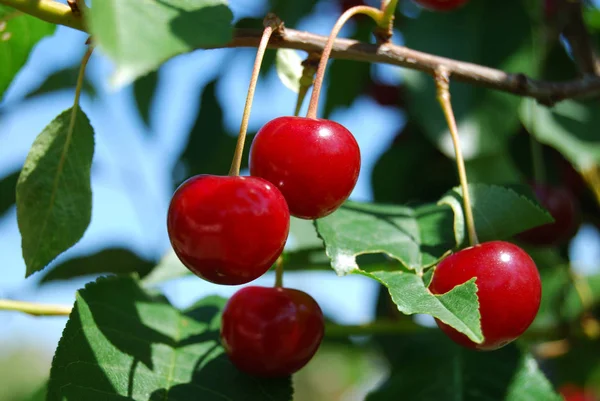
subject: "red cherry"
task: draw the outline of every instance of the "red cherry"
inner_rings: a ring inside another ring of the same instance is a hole
[[[219,284],[236,285],[249,282],[263,275],[272,265],[282,252],[289,232],[290,217],[286,202],[279,190],[270,183],[259,178],[253,177],[198,175],[187,180],[178,188],[172,198],[168,212],[167,227],[172,246],[179,258],[192,272],[208,281]]]
[[[372,82],[369,86],[368,91],[370,96],[379,104],[383,106],[399,106],[400,96],[400,87],[376,82]]]
[[[318,304],[310,295],[296,289],[249,286],[240,290],[230,298],[223,312],[221,328],[221,338],[225,349],[232,363],[239,369],[255,376],[268,377],[286,376],[295,373],[309,362],[319,347],[324,333],[324,320],[322,312]]]
[[[546,208],[555,220],[555,222],[536,227],[519,234],[517,238],[532,245],[546,246],[559,245],[567,241],[575,234],[580,223],[579,207],[574,197],[566,188],[558,187],[553,187],[541,184],[534,184],[533,189],[542,206]]]
[[[293,216],[306,219],[315,219],[323,217],[335,211],[350,195],[357,181],[361,163],[359,147],[353,135],[344,126],[329,120],[298,117],[279,117],[265,124],[256,135],[251,146],[249,167],[251,175],[263,178],[275,184],[282,192]]]
[[[437,324],[453,341],[464,346],[481,350],[495,350],[511,342],[521,335],[530,325],[538,312],[541,296],[541,281],[536,265],[528,254],[516,245],[501,241],[490,241],[462,250],[447,257],[436,267],[429,290],[434,294],[443,294],[476,276],[477,293],[480,305],[481,322],[482,332],[485,338],[482,344],[473,343],[467,336],[438,320]]]
[[[468,2],[468,0],[413,0],[418,4],[423,7],[435,11],[451,11],[456,9],[462,6]]]
[[[593,393],[582,388],[574,384],[565,384],[560,387],[559,392],[564,398],[565,401],[595,401],[596,399]]]

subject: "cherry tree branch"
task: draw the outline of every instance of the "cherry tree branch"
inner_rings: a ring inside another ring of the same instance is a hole
[[[384,63],[421,71],[434,76],[437,69],[442,68],[449,73],[453,80],[460,81],[479,86],[537,99],[542,104],[551,105],[564,99],[596,96],[600,95],[600,77],[590,74],[567,81],[557,82],[537,80],[520,73],[511,73],[488,67],[438,56],[387,43],[379,45],[365,43],[348,39],[336,39],[332,51],[333,58],[375,63]],[[85,31],[82,19],[74,15],[68,5],[51,0],[0,0],[0,4],[11,6],[18,10],[46,21]],[[279,34],[273,37],[269,44],[269,48],[288,48],[313,52],[321,52],[325,46],[328,37],[286,28]],[[260,30],[236,29],[232,40],[228,44],[211,48],[234,47],[258,47],[262,33]],[[589,60],[580,65],[587,65],[586,70],[591,70],[591,65]],[[581,47],[588,49],[589,44]],[[581,0],[575,0],[579,5]],[[580,40],[575,43],[585,43]]]
[[[436,69],[442,67],[450,74],[453,80],[459,81],[537,99],[540,103],[550,105],[565,99],[600,95],[600,77],[586,76],[568,81],[556,82],[537,80],[520,73],[510,73],[488,67],[438,56],[389,43],[380,45],[365,43],[349,39],[335,39],[331,57],[341,59],[389,64],[411,69],[419,70],[434,76]],[[269,48],[289,48],[311,52],[323,51],[327,37],[287,28],[278,36],[272,38]],[[233,41],[222,47],[257,47],[261,32],[257,30],[239,29],[235,32]]]

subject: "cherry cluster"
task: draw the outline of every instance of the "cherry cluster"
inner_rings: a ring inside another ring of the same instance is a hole
[[[280,259],[289,233],[291,216],[310,220],[322,218],[336,211],[350,195],[356,184],[361,166],[360,149],[354,137],[344,126],[330,120],[315,118],[316,103],[310,102],[308,117],[278,117],[265,124],[256,135],[250,149],[249,176],[238,176],[234,169],[231,176],[200,175],[189,178],[175,191],[168,210],[167,227],[173,249],[183,264],[198,276],[210,282],[223,285],[239,285],[248,283],[263,275]],[[275,287],[248,286],[240,290],[231,297],[224,309],[221,327],[222,343],[231,361],[241,370],[257,376],[274,377],[290,375],[305,366],[318,349],[324,334],[324,316],[317,302],[305,292],[282,287],[279,272]],[[434,294],[443,294],[475,277],[484,341],[480,345],[438,319],[438,326],[454,341],[464,346],[484,350],[498,349],[519,337],[531,324],[539,308],[541,296],[541,283],[538,271],[531,257],[519,247],[507,242],[495,241],[478,244],[475,239],[472,246],[448,256],[436,266],[429,289]],[[555,223],[523,233],[521,240],[540,245],[548,245],[563,241],[572,233],[574,211],[567,197],[546,188],[538,187],[536,193],[555,218]],[[467,0],[417,0],[420,5],[446,12],[463,5]],[[242,148],[245,128],[240,133]],[[315,84],[316,98],[321,85]]]
[[[317,219],[332,213],[348,198],[358,179],[361,161],[359,147],[353,135],[343,126],[330,120],[295,117],[281,117],[268,122],[255,136],[250,153],[250,177],[199,175],[187,180],[178,188],[172,198],[168,213],[167,226],[173,248],[184,265],[197,275],[210,282],[225,285],[240,285],[252,281],[266,273],[281,255],[289,233],[290,215],[305,219]],[[310,360],[320,344],[324,331],[324,322],[321,310],[313,298],[301,291],[278,287],[271,288],[252,286],[238,291],[227,303],[222,320],[222,338],[224,346],[233,363],[242,370],[261,376],[284,376],[295,372]]]

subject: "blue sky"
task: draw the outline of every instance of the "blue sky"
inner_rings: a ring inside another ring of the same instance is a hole
[[[254,49],[232,49],[216,51],[200,51],[178,57],[168,62],[161,71],[161,80],[153,110],[150,134],[138,118],[129,87],[115,91],[107,85],[112,66],[98,51],[93,57],[87,72],[100,89],[97,99],[83,98],[81,105],[95,127],[96,143],[92,180],[94,197],[92,222],[83,239],[66,256],[71,257],[111,246],[125,246],[146,257],[158,259],[169,250],[165,218],[171,191],[171,172],[173,164],[182,150],[198,109],[199,94],[203,87],[218,74],[224,75],[216,92],[223,109],[227,127],[236,133],[241,117],[254,56]],[[35,137],[57,114],[72,105],[73,93],[68,91],[20,103],[22,96],[41,83],[51,72],[78,62],[84,50],[86,35],[60,26],[56,34],[36,47],[26,67],[11,86],[2,105],[6,112],[0,115],[0,177],[16,170],[21,166]],[[349,110],[337,110],[330,118],[343,124],[355,134],[361,148],[363,164],[358,184],[352,196],[356,200],[371,200],[370,177],[372,165],[386,148],[403,123],[403,117],[399,111],[377,105],[367,97],[359,97]],[[285,279],[288,286],[303,289],[312,294],[328,313],[345,323],[367,322],[371,317],[376,286],[362,277],[337,278],[334,273],[294,273]],[[84,284],[85,280],[49,285],[39,289],[35,286],[36,277],[24,280],[24,265],[20,251],[20,239],[14,208],[0,218],[0,254],[2,258],[2,275],[0,279],[0,297],[72,304],[75,291]],[[256,130],[270,119],[293,112],[296,95],[281,84],[274,72],[259,83],[250,121],[250,131]],[[50,348],[55,346],[65,321],[61,318],[36,318],[0,312],[0,341],[20,338],[23,333],[44,340]],[[164,287],[174,304],[184,306],[206,294],[230,295],[237,288],[216,286],[193,277],[173,281]],[[586,227],[573,245],[573,252],[582,271],[591,271],[600,257],[598,232]],[[326,35],[338,14],[326,4],[318,14],[301,22],[296,28]],[[266,12],[263,0],[232,0],[230,4],[237,18],[262,15]],[[384,81],[399,82],[399,69],[380,66],[375,73]],[[268,276],[254,283],[270,285],[273,277]]]

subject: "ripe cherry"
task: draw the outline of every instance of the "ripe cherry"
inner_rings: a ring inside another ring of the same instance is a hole
[[[540,202],[551,214],[555,221],[541,226],[536,227],[519,234],[517,238],[532,245],[546,246],[559,245],[567,241],[575,234],[580,223],[579,207],[574,197],[566,188],[549,186],[541,184],[534,184],[533,188],[536,196]]]
[[[451,11],[456,9],[462,6],[468,2],[468,0],[413,0],[418,4],[425,8],[435,11]]]
[[[574,384],[563,384],[559,389],[559,393],[563,396],[565,401],[596,401],[597,399],[591,391],[586,391],[585,389],[578,386]]]
[[[480,308],[482,332],[484,336],[484,342],[478,345],[460,332],[438,320],[437,324],[452,340],[461,345],[481,350],[495,350],[511,342],[521,335],[530,325],[538,312],[541,296],[541,281],[536,265],[528,254],[516,245],[501,241],[490,241],[462,250],[447,257],[436,267],[429,289],[433,294],[443,294],[475,277]]]
[[[172,198],[168,212],[167,227],[171,243],[180,260],[194,273],[208,281],[219,284],[235,285],[249,282],[259,277],[269,269],[282,252],[289,232],[290,217],[288,208],[284,198],[277,188],[265,180],[254,177],[199,175],[187,180],[178,188]]]
[[[293,216],[306,219],[315,219],[323,217],[335,211],[350,195],[357,181],[361,165],[360,150],[354,137],[344,126],[329,120],[298,117],[279,117],[269,122],[262,127],[254,138],[250,152],[250,175],[263,178],[275,184],[282,192]]]
[[[295,373],[309,362],[319,347],[324,333],[324,320],[322,312],[316,301],[304,292],[290,288],[249,286],[240,290],[230,298],[223,312],[221,328],[221,338],[225,349],[232,363],[239,369],[252,375],[264,377],[280,377]]]

